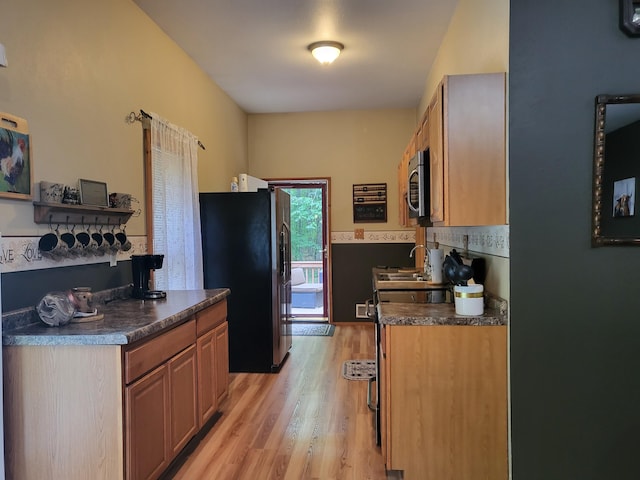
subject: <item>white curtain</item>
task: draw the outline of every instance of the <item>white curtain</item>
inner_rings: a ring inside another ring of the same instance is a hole
[[[197,174],[198,138],[184,129],[172,124],[155,114],[151,114],[151,167],[153,207],[153,254],[164,254],[163,267],[155,271],[155,288],[162,290],[190,290],[203,288],[203,276],[200,219]]]

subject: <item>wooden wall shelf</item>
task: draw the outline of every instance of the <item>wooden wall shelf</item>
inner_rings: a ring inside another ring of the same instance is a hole
[[[34,222],[38,224],[79,224],[120,225],[125,224],[130,218],[135,211],[131,210],[121,209],[97,206],[81,205],[74,205],[57,203],[33,202],[34,208]]]

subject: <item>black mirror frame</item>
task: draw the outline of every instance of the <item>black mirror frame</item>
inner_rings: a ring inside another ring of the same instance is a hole
[[[602,229],[603,187],[603,180],[605,163],[606,113],[606,106],[609,104],[617,104],[640,103],[640,94],[634,94],[632,95],[597,95],[595,101],[595,120],[593,174],[592,199],[592,247],[597,247],[609,245],[640,245],[640,231],[638,237],[621,237],[607,236],[603,234]]]

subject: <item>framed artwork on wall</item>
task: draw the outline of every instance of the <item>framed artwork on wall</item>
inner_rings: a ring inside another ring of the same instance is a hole
[[[353,219],[354,223],[378,223],[387,221],[387,183],[381,183],[379,184],[353,184]]]
[[[7,198],[23,200],[31,200],[33,196],[32,167],[31,148],[27,120],[5,113],[0,113],[0,198]]]

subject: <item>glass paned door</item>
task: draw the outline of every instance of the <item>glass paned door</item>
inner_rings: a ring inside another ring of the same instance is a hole
[[[292,320],[307,321],[311,320],[326,321],[329,315],[328,294],[328,227],[327,223],[328,205],[328,180],[270,180],[269,184],[282,188],[290,195],[291,203],[290,225],[291,229],[291,276],[292,302],[291,306]]]

